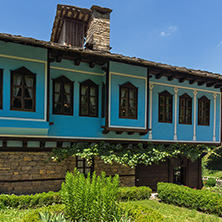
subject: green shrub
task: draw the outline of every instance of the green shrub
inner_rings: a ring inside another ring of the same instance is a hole
[[[166,183],[161,183],[163,182],[159,183],[158,182],[157,189],[158,195],[161,200],[167,203],[173,204],[175,205],[182,206],[210,213],[214,213],[220,216],[222,216],[222,200],[221,195],[217,193],[213,193],[207,190],[197,190],[187,187],[174,184]]]
[[[151,189],[151,188],[143,186],[139,187],[135,187],[135,186],[133,187],[120,187],[118,191],[118,197],[120,201],[136,200],[140,200],[149,199],[151,195],[152,190]]]
[[[209,179],[205,181],[205,186],[210,187],[214,187],[215,186],[217,181],[216,180],[215,178],[207,178]]]
[[[72,222],[70,221],[72,220],[68,219],[65,218],[63,213],[54,213],[47,211],[42,211],[44,212],[40,212],[39,215],[39,220],[43,222]]]
[[[8,195],[4,194],[0,195],[0,208],[8,207],[19,208],[32,208],[37,207],[46,206],[54,204],[58,204],[61,203],[61,196],[60,192],[53,192],[51,191],[47,193],[41,193],[33,195],[23,195],[19,196],[12,194],[13,195]]]
[[[74,221],[78,220],[82,218],[84,222],[85,221],[113,221],[113,215],[119,211],[118,202],[118,193],[119,177],[116,175],[113,179],[110,177],[106,177],[104,171],[98,178],[94,172],[92,176],[89,173],[86,178],[75,169],[74,173],[67,172],[65,183],[62,184],[62,188],[61,193],[62,197],[62,201],[65,205],[65,211],[68,216]]]
[[[138,222],[148,222],[146,221],[153,222],[158,222],[163,221],[163,216],[156,210],[143,205],[137,204],[135,202],[135,204],[131,202],[129,203],[125,202],[127,203],[121,203],[122,209],[128,211],[130,216],[132,217],[133,221]]]
[[[56,214],[63,212],[65,207],[63,206],[65,205],[57,204],[55,205],[44,207],[37,209],[30,213],[25,215],[25,216],[22,221],[23,222],[39,222],[40,220],[40,214],[41,212],[45,212],[45,211],[53,213],[58,213]]]

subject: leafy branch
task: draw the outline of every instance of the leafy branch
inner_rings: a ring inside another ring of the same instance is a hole
[[[140,164],[150,165],[154,163],[158,163],[160,161],[164,161],[168,158],[176,158],[184,156],[193,161],[201,157],[203,153],[213,152],[212,148],[202,144],[201,145],[187,144],[179,144],[163,145],[150,143],[144,144],[141,143],[137,144],[113,144],[102,142],[98,143],[75,143],[72,147],[68,148],[57,148],[53,149],[51,155],[51,159],[59,161],[63,160],[71,156],[78,156],[87,159],[88,163],[92,163],[93,158],[98,156],[106,163],[113,164],[113,162],[119,163],[119,164],[132,167],[132,168]]]

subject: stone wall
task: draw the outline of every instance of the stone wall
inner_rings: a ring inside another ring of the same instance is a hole
[[[53,191],[57,191],[61,189],[61,184],[64,180],[67,171],[73,171],[76,166],[76,161],[74,157],[70,158],[67,160],[59,162],[49,161],[49,156],[47,152],[0,152],[0,193],[28,194],[33,193]],[[96,158],[94,162],[94,170],[99,174],[103,171],[105,171],[107,175],[111,175],[120,174],[121,184],[125,186],[131,186],[135,185],[135,170],[128,167],[125,167],[118,164],[109,165],[104,163],[100,158]]]
[[[114,176],[115,174],[119,174],[120,178],[121,185],[124,186],[135,186],[135,168],[126,167],[116,163],[110,164],[105,164],[100,158],[96,158],[94,162],[94,169],[99,175],[104,170],[109,177],[109,175]]]

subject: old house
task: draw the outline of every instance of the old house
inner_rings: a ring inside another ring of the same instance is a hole
[[[93,166],[88,166],[84,159],[75,158],[59,162],[46,162],[50,150],[55,147],[70,147],[73,142],[92,141],[104,141],[112,143],[145,143],[149,142],[163,144],[199,144],[218,145],[221,141],[221,98],[222,76],[208,72],[177,67],[124,56],[110,52],[110,15],[112,10],[93,5],[90,10],[72,6],[58,5],[51,36],[51,40],[47,42],[34,39],[6,34],[0,34],[0,180],[0,193],[29,193],[53,190],[59,190],[67,170],[71,170],[76,166],[84,173],[94,170],[98,172],[105,170],[108,175],[120,174],[123,185],[147,185],[155,189],[157,181],[173,182],[177,181],[192,187],[201,187],[201,160],[192,161],[186,159],[180,160],[173,159],[149,166],[139,165],[134,169],[116,164],[111,165],[105,164],[97,157],[94,161]]]

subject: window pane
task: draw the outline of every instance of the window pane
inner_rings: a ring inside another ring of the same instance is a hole
[[[96,106],[90,106],[90,114],[94,116],[94,114],[95,116],[97,112],[96,111]]]
[[[64,92],[67,93],[71,93],[71,85],[67,83],[65,83],[64,86]]]
[[[32,87],[33,87],[33,77],[25,76],[25,86]]]
[[[69,95],[64,95],[64,103],[71,103],[71,96]]]
[[[127,98],[128,96],[128,90],[124,88],[122,88],[121,91],[121,97],[123,98]]]
[[[125,99],[121,99],[121,107],[127,107],[127,100]]]
[[[96,88],[94,87],[90,87],[90,96],[96,96]]]
[[[164,96],[160,96],[160,104],[165,104],[165,97]]]
[[[25,109],[28,109],[32,110],[33,108],[33,104],[32,100],[25,100]]]
[[[64,112],[64,114],[71,114],[72,113],[72,109],[70,104],[65,103],[63,108]]]
[[[88,105],[88,97],[84,96],[82,96],[81,99],[81,104],[84,105]]]
[[[90,168],[86,168],[85,171],[86,176],[88,173],[91,173],[91,169]]]
[[[120,117],[121,116],[122,117],[126,117],[126,109],[121,109]]]
[[[20,97],[22,96],[22,88],[17,87],[13,87],[13,96]]]
[[[22,104],[21,99],[16,99],[18,98],[14,99],[13,98],[13,102],[12,105],[13,103],[13,108],[20,109],[22,108]]]
[[[55,92],[61,92],[61,83],[55,83]]]
[[[83,167],[83,161],[77,161],[77,167]]]
[[[136,103],[135,99],[130,99],[129,102],[129,108],[135,108],[136,106],[136,105],[135,101]]]
[[[54,104],[54,112],[58,114],[61,114],[62,112],[62,108],[61,104]]]
[[[129,117],[134,118],[136,118],[136,110],[132,109],[130,109],[129,112]]]
[[[33,94],[32,93],[32,89],[29,89],[25,88],[24,91],[24,97],[27,98],[32,98]]]
[[[88,93],[88,86],[82,86],[81,89],[81,95],[87,95]]]
[[[90,105],[91,105],[95,106],[96,104],[96,98],[94,97],[90,97]]]
[[[18,86],[22,85],[22,76],[20,75],[15,75],[14,73],[13,78],[13,85],[17,85]]]
[[[61,95],[59,94],[55,94],[55,102],[61,102]]]
[[[88,106],[82,106],[81,109],[81,114],[84,115],[88,115]]]
[[[132,89],[130,89],[129,97],[132,98],[136,98],[136,90]]]

